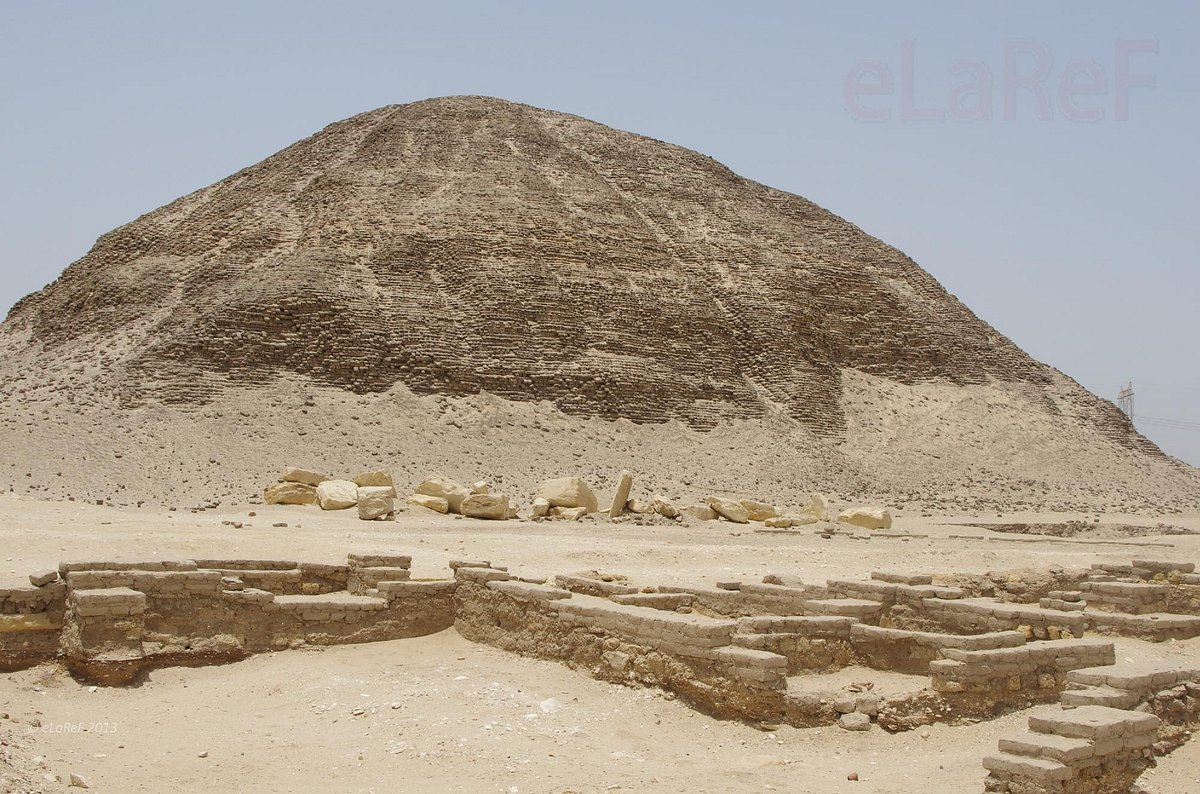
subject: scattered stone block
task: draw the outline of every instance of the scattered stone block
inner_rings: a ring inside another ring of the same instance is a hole
[[[45,569],[29,575],[28,579],[33,587],[43,587],[52,583],[59,579],[59,575],[57,569]]]
[[[707,505],[721,517],[732,522],[742,524],[749,523],[749,513],[740,503],[731,499],[727,499],[719,497],[709,497],[706,501]]]
[[[871,725],[871,719],[867,714],[859,712],[849,712],[841,715],[838,719],[838,726],[849,731],[866,731],[870,729]]]
[[[410,496],[406,499],[406,503],[416,506],[425,508],[440,513],[445,514],[449,512],[450,508],[447,500],[441,497],[418,493]]]
[[[394,483],[393,478],[390,472],[382,471],[361,473],[353,478],[353,482],[360,487],[385,487],[394,488]]]
[[[551,509],[551,504],[544,498],[538,497],[533,500],[531,508],[531,517],[546,517]]]
[[[481,519],[492,520],[507,520],[510,516],[510,504],[506,494],[474,493],[462,500],[460,511],[464,516]]]
[[[480,480],[471,484],[471,490],[472,494],[490,494],[490,485],[486,481]]]
[[[632,473],[626,470],[622,470],[618,476],[618,481],[615,495],[608,511],[610,518],[617,518],[625,511],[631,490],[633,479]]]
[[[652,502],[642,499],[629,499],[626,504],[626,512],[641,514],[654,514],[655,512]]]
[[[471,495],[471,491],[463,485],[453,480],[435,475],[423,481],[414,489],[416,494],[436,497],[446,500],[449,512],[461,513],[461,504],[464,499]]]
[[[680,513],[685,517],[703,521],[711,521],[718,520],[719,514],[708,505],[690,505],[681,509]]]
[[[550,509],[550,516],[556,518],[573,521],[578,521],[588,514],[588,509],[582,506],[578,507],[556,507]]]
[[[801,513],[812,517],[818,521],[828,520],[828,503],[822,495],[813,493],[810,497],[809,502],[801,509]]]
[[[306,505],[312,505],[318,503],[317,487],[313,485],[287,481],[273,484],[264,489],[263,497],[265,504]]]
[[[396,493],[391,485],[385,486],[360,486],[357,490],[357,497],[358,517],[363,520],[375,520],[384,518],[394,513],[395,509],[394,497]]]
[[[749,520],[765,522],[768,519],[780,517],[780,513],[777,508],[773,505],[753,500],[743,499],[738,502],[746,511]]]
[[[651,505],[655,512],[664,517],[672,519],[679,517],[680,512],[667,498],[657,494],[652,497]]]
[[[346,480],[327,480],[317,487],[317,500],[323,510],[336,510],[345,509],[356,506],[358,502],[358,487],[354,482]]]
[[[298,483],[310,485],[315,487],[332,478],[326,475],[305,469],[293,467],[285,467],[281,479],[284,482]]]
[[[840,522],[868,529],[889,529],[892,525],[892,516],[886,509],[880,508],[853,507],[841,512],[836,519]]]
[[[573,508],[585,508],[587,513],[598,512],[598,505],[596,497],[585,481],[578,477],[564,477],[545,481],[539,485],[538,495],[546,500],[552,507]]]

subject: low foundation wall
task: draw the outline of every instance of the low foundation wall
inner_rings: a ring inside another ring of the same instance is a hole
[[[57,655],[66,606],[66,584],[58,579],[55,571],[54,581],[43,586],[0,589],[0,672],[7,672],[26,668],[52,659]]]
[[[0,591],[0,667],[18,669],[59,657],[79,677],[111,684],[125,683],[143,670],[168,665],[197,665],[234,661],[255,653],[300,645],[366,642],[424,635],[449,628],[454,624],[454,581],[409,582],[410,557],[398,555],[350,555],[347,566],[276,560],[226,560],[131,562],[100,561],[62,563],[58,570],[33,576],[45,585]]]
[[[504,572],[487,569],[459,568],[455,573],[458,580],[456,629],[463,637],[525,655],[556,660],[606,680],[656,686],[675,693],[700,710],[719,716],[761,720],[780,718],[788,661],[783,655],[730,644],[738,623],[733,620],[675,613],[615,603],[607,599],[513,580]]]

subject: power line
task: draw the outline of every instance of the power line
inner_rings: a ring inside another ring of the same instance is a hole
[[[1142,415],[1137,417],[1136,424],[1147,424],[1156,427],[1195,432],[1200,432],[1200,423],[1190,421],[1146,416]]]
[[[1131,381],[1127,386],[1123,388],[1119,391],[1117,402],[1119,408],[1131,421],[1134,416],[1134,392]]]

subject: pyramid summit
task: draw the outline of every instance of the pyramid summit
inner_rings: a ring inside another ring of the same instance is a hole
[[[391,400],[394,421],[452,457],[454,447],[420,422],[395,419],[407,410],[457,413],[475,422],[481,410],[517,428],[522,404],[565,426],[578,421],[605,448],[630,423],[685,435],[694,454],[711,455],[723,427],[764,434],[760,448],[783,463],[755,462],[757,475],[779,485],[823,472],[829,486],[897,495],[908,470],[929,466],[911,497],[956,493],[975,477],[1017,486],[1037,505],[1049,489],[1066,505],[1200,498],[1195,471],[1167,458],[1136,432],[1123,413],[1029,356],[969,311],[908,257],[812,202],[737,176],[713,159],[683,148],[559,113],[487,97],[451,97],[385,107],[331,125],[267,159],[100,237],[92,249],[53,284],[16,304],[0,330],[7,385],[0,395],[13,416],[101,411],[108,417],[94,434],[136,426],[148,445],[136,452],[152,470],[166,441],[168,418],[209,413],[208,435],[194,445],[239,445],[249,470],[279,468],[271,454],[285,436],[316,455],[317,435],[298,441],[292,429],[310,407],[285,397],[300,392],[328,395],[323,421],[345,423],[350,448],[371,443],[355,418],[378,401]],[[12,419],[0,431],[48,439],[69,432],[61,427],[21,427]],[[538,465],[532,452],[510,452],[531,477]],[[487,446],[462,441],[462,455],[478,457]],[[547,444],[580,444],[578,437],[539,439],[544,454]],[[715,468],[702,474],[711,483],[723,476]]]

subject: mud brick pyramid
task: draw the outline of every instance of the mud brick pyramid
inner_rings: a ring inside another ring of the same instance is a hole
[[[255,165],[106,234],[53,284],[17,304],[0,331],[1,373],[24,386],[0,393],[7,400],[87,385],[124,410],[156,406],[209,404],[230,392],[294,378],[361,396],[384,393],[400,385],[419,395],[490,395],[516,402],[548,401],[565,415],[658,424],[672,420],[702,432],[726,422],[782,417],[811,435],[813,445],[840,445],[879,384],[977,386],[1016,396],[1019,407],[1074,435],[1072,447],[1109,444],[1143,472],[1149,464],[1183,477],[1114,407],[1033,359],[973,314],[908,257],[804,198],[749,181],[696,152],[559,113],[490,98],[452,97],[386,107],[338,122]],[[87,360],[100,370],[73,374],[63,362]],[[859,477],[871,482],[871,464],[854,461]]]

